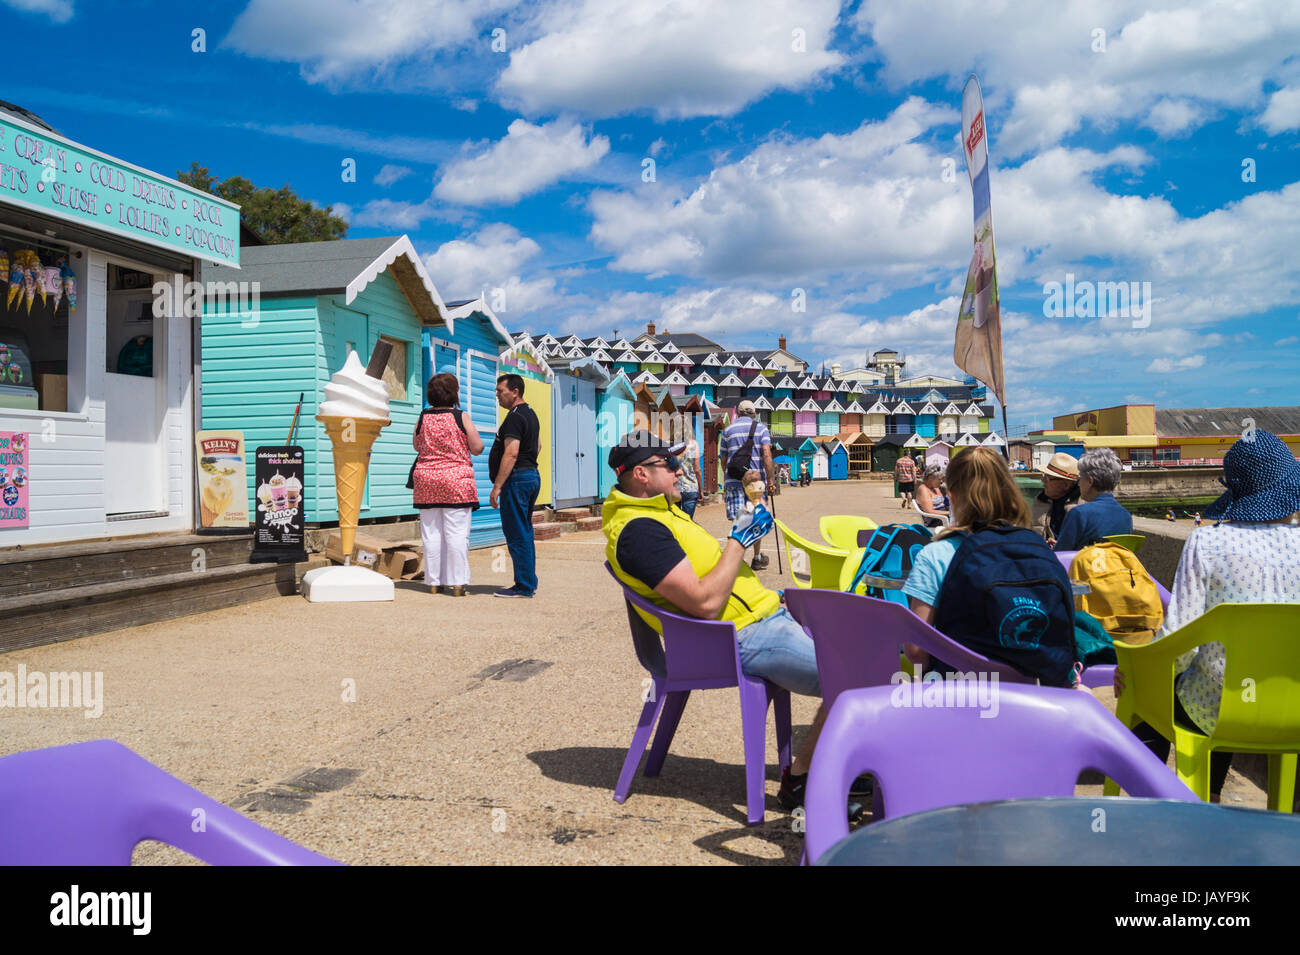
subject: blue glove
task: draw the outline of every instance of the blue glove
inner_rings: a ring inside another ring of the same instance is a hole
[[[743,548],[749,548],[771,531],[773,524],[773,517],[763,505],[757,504],[753,512],[743,511],[738,516],[729,536],[741,544]]]

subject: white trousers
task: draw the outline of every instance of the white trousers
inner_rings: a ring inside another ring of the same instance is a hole
[[[470,531],[472,508],[424,508],[419,511],[425,564],[425,584],[431,586],[461,586],[469,584],[468,541]]]

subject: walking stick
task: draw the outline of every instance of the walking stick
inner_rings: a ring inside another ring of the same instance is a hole
[[[778,574],[783,576],[782,564],[780,550],[780,532],[778,527],[778,538],[775,544],[778,562]],[[775,511],[775,500],[776,492],[780,488],[774,484],[774,491],[771,496],[772,512],[774,522],[776,518]]]

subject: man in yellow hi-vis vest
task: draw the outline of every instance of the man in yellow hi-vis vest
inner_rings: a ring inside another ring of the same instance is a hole
[[[644,599],[675,613],[735,623],[742,670],[748,675],[763,678],[796,694],[820,696],[816,659],[812,640],[781,604],[778,593],[764,586],[743,559],[747,549],[772,529],[772,517],[761,504],[739,516],[724,547],[675,505],[680,498],[676,481],[682,465],[677,456],[685,444],[670,445],[644,430],[625,435],[609,453],[609,463],[618,475],[618,482],[604,502],[601,527],[607,538],[606,556],[619,579]],[[783,778],[778,798],[788,810],[800,805],[812,753],[826,714],[820,705],[810,731]],[[647,616],[647,623],[660,631],[659,622]]]

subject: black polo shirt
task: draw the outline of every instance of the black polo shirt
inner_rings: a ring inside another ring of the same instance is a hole
[[[509,411],[500,426],[489,457],[489,479],[495,482],[503,458],[506,438],[515,438],[520,442],[514,470],[537,469],[538,463],[540,424],[535,413],[525,402],[520,402]]]

